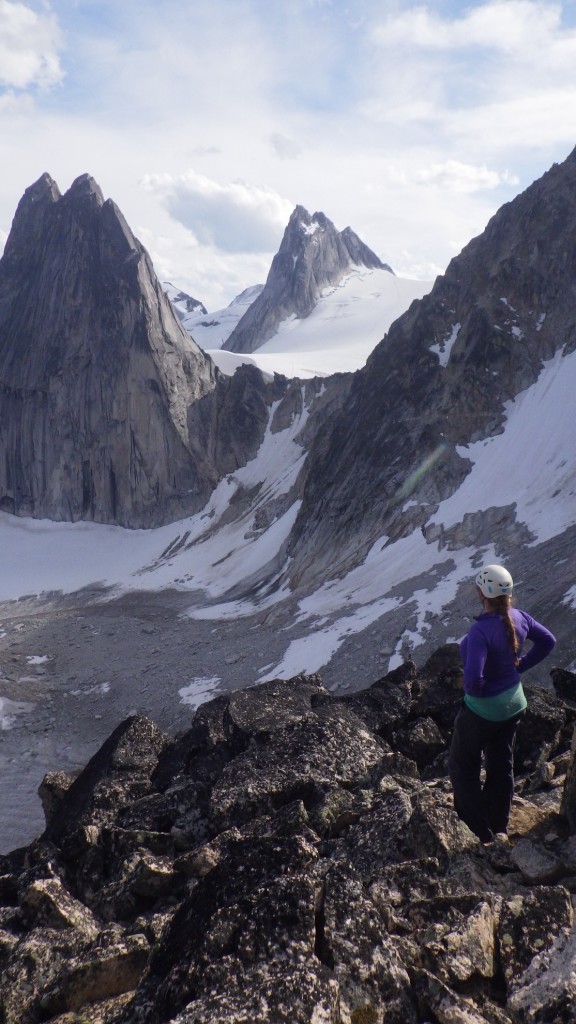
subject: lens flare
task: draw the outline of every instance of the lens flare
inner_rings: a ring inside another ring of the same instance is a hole
[[[396,498],[402,500],[409,496],[421,480],[433,467],[449,447],[446,441],[442,441],[421,463],[406,479],[397,493]]]

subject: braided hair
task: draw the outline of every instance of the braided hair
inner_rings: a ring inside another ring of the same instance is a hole
[[[503,594],[495,597],[486,599],[492,608],[502,617],[504,624],[508,642],[514,654],[514,660],[516,665],[518,665],[520,644],[510,613],[512,602],[511,596],[507,594]]]

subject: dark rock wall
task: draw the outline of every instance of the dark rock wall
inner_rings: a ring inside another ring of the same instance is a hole
[[[0,507],[13,513],[68,520],[89,519],[132,526],[157,524],[204,503],[217,478],[216,470],[192,456],[187,417],[190,404],[215,390],[215,369],[180,326],[157,281],[148,257],[112,201],[105,202],[97,185],[87,176],[80,177],[63,197],[46,174],[22,197],[0,267]]]
[[[483,234],[469,243],[425,298],[414,302],[373,352],[365,369],[356,373],[348,402],[333,418],[328,433],[309,457],[303,504],[292,540],[295,575],[327,570],[337,550],[342,569],[384,533],[393,539],[412,532],[427,521],[435,504],[455,491],[470,467],[454,447],[499,432],[504,419],[504,404],[535,381],[545,361],[559,351],[570,352],[576,343],[576,150],[562,165],[557,165],[493,217]],[[459,326],[446,366],[439,356]],[[401,511],[408,498],[420,506]]]

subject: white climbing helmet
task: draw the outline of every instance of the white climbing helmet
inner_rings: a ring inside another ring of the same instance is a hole
[[[494,564],[483,567],[477,574],[475,578],[475,583],[485,597],[492,598],[511,593],[513,588],[513,580],[511,575],[505,567]]]

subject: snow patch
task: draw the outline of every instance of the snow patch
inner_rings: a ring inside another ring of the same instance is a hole
[[[457,339],[461,327],[461,323],[457,323],[453,325],[449,334],[445,340],[437,344],[430,346],[430,351],[434,352],[438,357],[441,365],[446,366],[449,360],[452,348]]]
[[[563,357],[560,351],[546,363],[534,385],[519,394],[505,406],[506,419],[502,433],[481,441],[458,448],[458,452],[473,463],[473,468],[455,493],[440,504],[431,522],[447,529],[461,522],[466,513],[515,504],[517,519],[525,524],[534,536],[534,543],[545,542],[573,525],[576,496],[576,466],[569,453],[576,450],[576,417],[566,417],[566,410],[571,408],[576,387],[576,352]]]
[[[217,349],[227,340],[238,322],[263,289],[264,285],[256,285],[246,289],[236,297],[227,307],[209,313],[191,312],[182,315],[182,324],[192,337],[196,343],[204,349]]]
[[[82,696],[94,694],[98,694],[103,695],[110,692],[111,687],[110,683],[107,681],[105,682],[81,689],[70,691],[71,696]]]
[[[29,702],[17,702],[6,698],[0,697],[0,731],[5,731],[14,727],[16,723],[16,717],[20,714],[28,713],[34,709],[35,705]]]
[[[185,704],[195,710],[203,703],[210,699],[220,683],[220,677],[215,676],[213,677],[198,677],[191,680],[189,684],[178,691],[181,699],[181,703]]]
[[[436,545],[427,543],[421,534],[417,533],[389,545],[384,537],[372,546],[363,564],[341,578],[328,581],[312,594],[300,601],[293,628],[300,628],[305,622],[308,626],[308,635],[291,641],[282,660],[261,678],[289,677],[303,671],[315,672],[328,662],[347,638],[364,629],[388,612],[401,607],[405,609],[407,618],[416,616],[416,629],[404,633],[412,649],[424,642],[431,618],[440,614],[444,606],[455,598],[459,584],[473,575],[472,562],[478,553],[476,548],[466,548],[448,553]],[[430,573],[430,588],[421,588],[405,597],[393,594],[394,590],[415,577],[415,569],[418,575]],[[387,671],[401,663],[400,642],[390,661]],[[342,616],[342,610],[348,605],[351,610]]]

